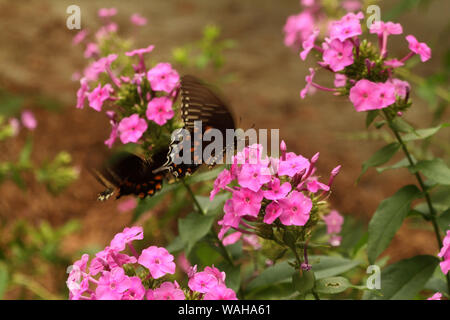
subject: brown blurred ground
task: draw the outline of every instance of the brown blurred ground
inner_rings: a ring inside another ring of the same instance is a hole
[[[170,60],[171,49],[199,39],[203,26],[213,22],[222,28],[224,38],[235,39],[237,47],[227,52],[225,71],[236,74],[236,81],[223,87],[223,91],[228,97],[237,116],[242,118],[242,128],[248,128],[254,124],[257,128],[281,128],[280,135],[287,143],[289,149],[309,157],[320,151],[319,169],[323,176],[339,163],[343,166],[334,186],[331,202],[342,213],[368,220],[382,199],[393,194],[398,188],[412,181],[405,171],[384,172],[381,176],[370,170],[356,187],[355,182],[362,164],[382,143],[345,139],[345,134],[364,130],[364,114],[357,114],[347,100],[320,92],[301,101],[299,91],[304,85],[304,78],[308,65],[283,45],[282,29],[287,16],[299,12],[299,1],[234,0],[220,1],[200,0],[161,1],[76,1],[82,11],[82,27],[97,25],[96,13],[98,8],[115,6],[120,10],[116,20],[126,33],[130,31],[129,16],[137,11],[150,20],[139,32],[137,47],[155,44],[154,57],[161,61]],[[92,110],[75,110],[74,105],[78,84],[70,80],[72,73],[84,66],[81,48],[72,46],[71,41],[75,32],[65,28],[66,9],[73,1],[39,1],[22,2],[0,1],[0,85],[18,94],[32,97],[36,94],[43,94],[60,100],[66,107],[59,113],[37,110],[39,125],[35,133],[35,145],[34,160],[40,161],[53,156],[60,150],[70,151],[79,166],[94,142],[103,141],[109,134],[109,125],[104,116]],[[0,216],[10,219],[25,217],[35,222],[47,219],[57,226],[72,218],[80,219],[84,225],[82,231],[65,244],[67,248],[79,249],[90,243],[105,244],[130,221],[131,214],[118,214],[115,201],[99,203],[94,200],[99,187],[83,167],[81,178],[64,193],[57,197],[49,195],[42,186],[32,183],[30,190],[24,193],[10,182],[0,186]],[[437,35],[448,23],[448,1],[434,1],[427,11],[406,13],[399,20],[404,26],[405,34],[415,34],[419,40],[436,45]],[[435,254],[437,249],[432,234],[404,226],[390,247],[389,254],[395,260],[421,253]],[[424,76],[435,72],[442,58],[442,46],[433,46],[433,60],[414,70]],[[407,119],[423,127],[428,125],[427,108],[419,99]],[[401,56],[407,52],[407,44],[402,36],[390,46]],[[16,144],[3,151],[13,155],[23,144],[26,135],[22,133]],[[27,107],[34,107],[33,98],[28,98]],[[215,76],[210,72],[206,77]]]

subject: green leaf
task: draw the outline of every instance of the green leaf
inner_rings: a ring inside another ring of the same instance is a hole
[[[28,167],[30,163],[30,158],[32,150],[33,144],[33,142],[31,138],[27,138],[26,142],[20,153],[19,157],[18,164],[20,167]]]
[[[437,218],[437,222],[442,231],[448,230],[450,227],[450,208],[449,208],[438,216]]]
[[[409,259],[402,260],[387,267],[381,272],[381,290],[380,288],[381,297],[374,294],[369,295],[369,299],[405,300],[414,298],[418,292],[420,292],[432,275],[437,266],[439,261],[436,257],[425,255],[420,255]]]
[[[203,215],[196,213],[191,213],[185,218],[178,220],[178,225],[179,233],[181,238],[187,245],[186,254],[188,254],[194,245],[205,236],[207,235],[212,225],[214,220],[214,216]]]
[[[9,274],[8,269],[5,263],[0,263],[0,299],[2,299],[7,289],[9,281]]]
[[[403,141],[411,141],[425,139],[432,136],[438,132],[441,128],[449,127],[450,123],[445,123],[438,126],[430,128],[423,129],[419,129],[414,132],[406,134],[402,136]]]
[[[450,185],[450,170],[443,160],[438,158],[431,160],[422,160],[416,163],[416,165],[411,169],[413,173],[420,171],[422,173],[428,178],[440,184],[445,185]]]
[[[259,275],[249,283],[246,289],[249,291],[257,288],[261,288],[284,282],[285,281],[291,278],[291,277],[295,271],[292,266],[289,265],[287,261],[283,261],[272,266],[266,269]]]
[[[201,173],[196,174],[189,177],[185,179],[186,183],[191,184],[192,184],[200,182],[207,181],[215,179],[218,175],[218,174],[224,170],[224,166],[220,166],[220,167]]]
[[[402,188],[393,195],[393,196],[382,201],[376,211],[369,223],[368,232],[369,232],[368,245],[368,257],[371,264],[373,264],[378,256],[384,251],[391,241],[395,234],[402,224],[403,221],[410,209],[411,202],[421,194],[420,190],[415,185],[409,185]]]
[[[448,289],[446,281],[443,280],[443,279],[435,277],[431,277],[424,286],[424,289],[430,290],[434,292],[439,292],[448,294]]]
[[[318,293],[329,294],[335,294],[340,293],[352,286],[350,282],[346,278],[342,277],[332,277],[328,278],[317,280],[315,285],[315,289]]]
[[[407,158],[403,158],[403,159],[394,164],[390,166],[382,167],[376,169],[378,173],[381,173],[387,170],[408,167],[410,166],[409,160]],[[413,161],[415,161],[414,157],[412,157],[413,159]]]
[[[321,279],[330,277],[338,275],[346,272],[359,265],[361,262],[340,257],[326,256],[310,256],[309,258],[311,261],[312,267],[312,271],[314,271],[316,279]],[[315,259],[319,259],[318,263],[314,263]]]
[[[9,93],[2,89],[0,89],[0,115],[5,115],[3,116],[10,117],[15,116],[19,113],[24,101],[23,97],[19,96]]]
[[[362,170],[357,180],[359,181],[359,180],[364,173],[371,167],[375,167],[383,164],[389,161],[399,149],[400,148],[400,144],[396,143],[392,143],[380,149],[370,158],[365,162],[364,162],[362,166]]]
[[[214,197],[213,201],[210,200],[209,197],[203,196],[196,196],[196,200],[198,201],[204,212],[204,214],[211,214],[219,212],[223,212],[223,203],[231,196],[227,193],[222,193],[224,194],[219,194]]]
[[[366,121],[366,127],[367,129],[370,125],[375,119],[378,115],[379,114],[379,110],[371,110],[367,112]]]
[[[305,271],[301,270],[303,271],[296,271],[292,276],[292,283],[295,290],[301,294],[305,294],[312,290],[314,288],[315,280],[314,272],[312,270],[308,271]]]
[[[408,133],[410,133],[415,132],[414,128],[404,120],[401,118],[397,117],[392,120],[391,124],[394,129],[395,130],[399,132]]]
[[[238,292],[240,287],[241,279],[241,269],[239,265],[237,266],[231,266],[230,264],[226,264],[226,265],[221,266],[220,270],[223,270],[226,274],[226,278],[225,280],[227,287],[232,289],[236,292]]]

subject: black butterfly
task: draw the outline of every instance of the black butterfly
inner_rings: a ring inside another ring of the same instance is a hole
[[[186,75],[181,78],[181,117],[184,123],[184,127],[190,134],[191,162],[174,164],[174,153],[178,151],[178,156],[183,156],[183,150],[178,150],[174,140],[167,147],[154,153],[150,159],[144,159],[132,153],[121,153],[112,158],[99,170],[94,172],[95,178],[106,187],[105,191],[99,194],[98,199],[103,201],[109,198],[113,193],[114,187],[119,189],[116,199],[126,195],[134,194],[142,198],[153,195],[162,188],[163,180],[169,173],[179,179],[196,171],[201,165],[194,152],[196,145],[193,138],[196,133],[195,121],[202,121],[202,134],[213,128],[220,130],[224,139],[226,135],[226,129],[235,129],[235,122],[227,106],[209,87],[193,76]],[[223,143],[225,147],[221,154],[214,155],[214,159],[208,159],[208,164],[212,165],[223,155],[223,151],[228,147]]]

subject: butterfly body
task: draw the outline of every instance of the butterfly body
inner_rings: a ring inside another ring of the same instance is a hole
[[[190,139],[182,145],[189,147],[190,155],[189,161],[185,162],[174,161],[174,153],[178,153],[178,156],[183,156],[184,150],[180,150],[180,145],[172,141],[168,147],[154,153],[150,159],[144,159],[132,153],[124,153],[112,159],[99,171],[95,172],[97,178],[106,188],[105,192],[100,193],[98,199],[104,201],[112,195],[114,187],[119,189],[116,199],[126,195],[135,195],[141,198],[152,196],[162,188],[163,180],[170,174],[176,178],[182,178],[195,172],[203,162],[194,151],[202,144],[202,151],[205,146],[202,137],[210,128],[219,129],[225,139],[227,129],[235,129],[233,118],[229,110],[221,99],[207,86],[193,76],[186,75],[181,78],[181,116],[184,125],[183,129],[190,134],[182,139]],[[201,133],[196,125],[196,121],[202,121]],[[208,164],[213,164],[215,159],[209,159]],[[193,138],[200,137],[200,141]]]

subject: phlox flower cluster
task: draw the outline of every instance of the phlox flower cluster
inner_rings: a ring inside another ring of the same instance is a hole
[[[440,267],[443,273],[446,274],[449,272],[450,268],[450,230],[447,230],[446,235],[443,240],[443,246],[440,251],[439,255],[437,256],[444,260],[440,263]]]
[[[91,260],[88,254],[84,255],[70,267],[68,279],[66,283],[70,293],[68,299],[75,300],[182,300],[186,299],[207,300],[236,300],[236,293],[231,289],[226,287],[225,280],[226,274],[215,267],[206,267],[203,271],[197,272],[197,266],[191,267],[188,273],[188,281],[187,288],[181,288],[177,281],[170,281],[167,276],[175,273],[176,267],[173,256],[163,247],[151,246],[142,250],[139,255],[131,242],[138,240],[142,240],[144,236],[142,227],[137,227],[126,228],[121,232],[115,235],[109,245],[103,250],[97,253]],[[127,247],[131,255],[124,253]]]
[[[337,8],[341,8],[348,12],[356,11],[361,9],[361,2],[358,0],[350,0],[338,1],[338,6],[332,10],[328,10],[324,6],[332,4],[330,3],[324,3],[319,0],[301,0],[300,3],[302,7],[302,11],[299,13],[288,17],[283,29],[284,35],[284,44],[288,47],[298,50],[306,40],[310,42],[314,33],[316,38],[319,31],[315,29],[321,25],[326,25],[327,19],[327,12],[333,11],[337,11]]]
[[[303,42],[300,57],[304,61],[313,50],[322,60],[317,63],[321,68],[333,73],[334,77],[334,88],[328,88],[320,85],[313,81],[317,70],[311,67],[306,78],[306,87],[299,92],[302,99],[313,89],[317,89],[332,92],[337,95],[348,95],[357,112],[381,109],[396,105],[395,111],[399,114],[409,106],[408,102],[410,87],[409,83],[395,77],[395,69],[404,65],[407,60],[416,55],[424,62],[431,58],[431,49],[424,43],[419,41],[412,35],[407,35],[405,39],[408,45],[409,52],[402,58],[389,57],[387,46],[389,36],[403,34],[403,28],[399,23],[376,21],[370,26],[370,33],[376,35],[378,39],[378,49],[365,39],[361,39],[362,33],[361,20],[365,17],[362,12],[348,13],[339,20],[330,22],[325,39],[320,45],[315,43],[319,35],[319,30],[315,29]]]
[[[85,44],[84,56],[92,60],[79,77],[80,87],[77,92],[77,100],[76,107],[82,109],[87,106],[98,112],[105,111],[111,125],[111,133],[105,143],[110,149],[118,138],[122,144],[141,143],[146,133],[151,136],[152,132],[161,131],[157,128],[166,124],[174,117],[173,104],[179,84],[179,73],[168,63],[158,63],[148,68],[144,57],[154,50],[154,45],[118,53],[116,47],[125,46],[128,42],[124,41],[121,45],[110,48],[109,43],[121,41],[117,35],[118,25],[110,20],[118,13],[115,8],[104,8],[99,10],[98,14],[104,24],[95,34],[95,40],[91,42],[87,39],[89,32],[86,28],[81,31],[72,39],[74,44]],[[129,20],[135,25],[142,26],[146,24],[147,20],[138,14],[133,14]]]
[[[323,183],[315,176],[316,170],[315,165],[319,157],[318,153],[309,159],[291,152],[286,152],[286,146],[283,141],[280,148],[282,153],[280,158],[263,156],[263,149],[262,145],[255,144],[245,148],[234,156],[230,170],[226,169],[221,172],[214,183],[214,187],[210,195],[211,201],[221,189],[230,192],[232,197],[225,202],[223,219],[218,222],[221,227],[219,238],[224,240],[227,245],[238,240],[242,234],[247,235],[258,234],[254,223],[262,223],[267,225],[292,226],[305,226],[309,220],[312,212],[317,211],[317,203],[328,196],[332,182],[339,171],[340,165],[333,170],[328,183]],[[230,234],[224,238],[225,234],[231,229],[238,232]]]

